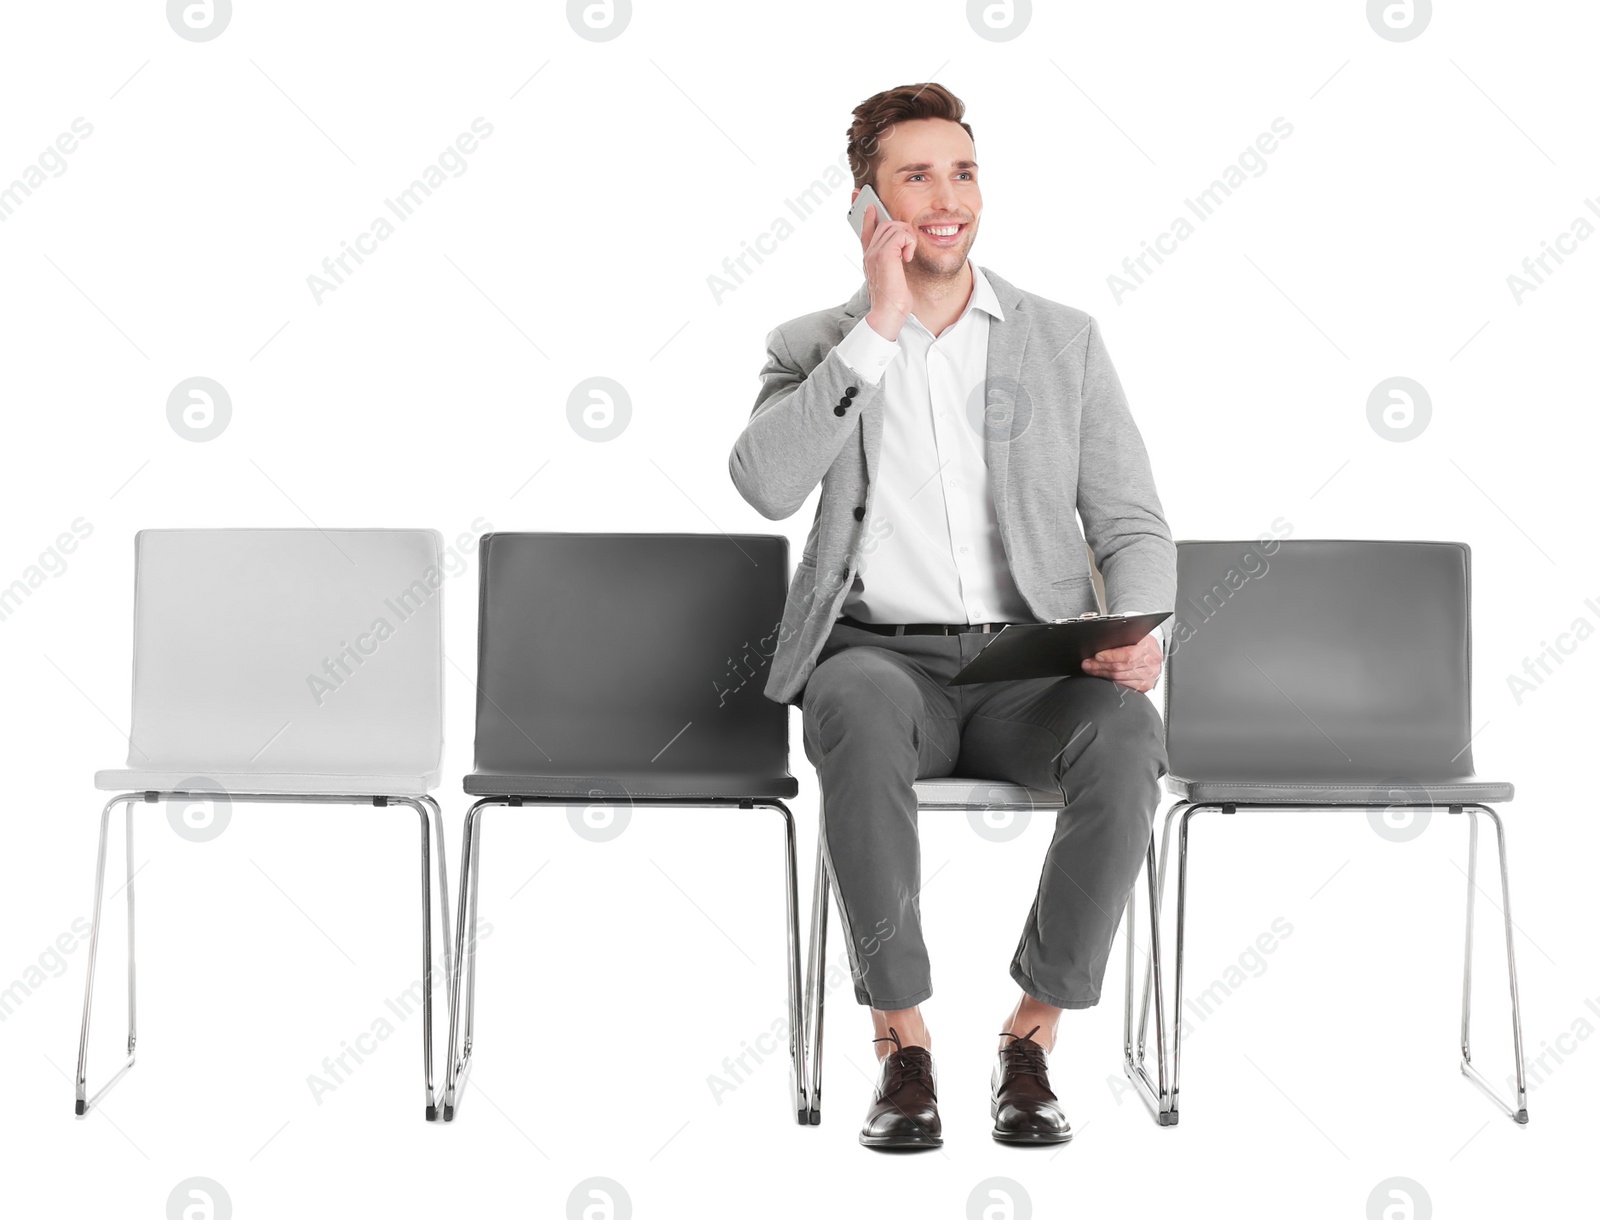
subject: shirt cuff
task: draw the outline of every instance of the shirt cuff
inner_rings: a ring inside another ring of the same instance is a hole
[[[874,385],[878,384],[887,366],[899,352],[898,342],[886,338],[875,331],[863,316],[834,349],[849,368],[864,380]]]

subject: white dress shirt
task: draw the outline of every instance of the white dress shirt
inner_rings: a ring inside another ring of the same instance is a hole
[[[877,623],[934,622],[938,623],[1031,622],[1035,619],[1012,577],[1000,537],[984,447],[984,406],[990,317],[1004,318],[1000,302],[982,272],[971,262],[973,286],[963,313],[936,337],[911,313],[895,342],[874,332],[863,316],[839,344],[840,358],[865,380],[884,383],[882,446],[872,520],[866,523],[856,581],[841,611],[861,621]]]
[[[842,606],[842,614],[869,623],[965,623],[1037,621],[1012,577],[1000,535],[985,452],[985,396],[990,318],[1005,318],[999,300],[981,270],[972,262],[973,288],[962,314],[936,337],[911,313],[895,342],[876,333],[863,315],[836,348],[844,362],[865,381],[884,382],[882,441],[872,520],[866,522],[856,579]]]

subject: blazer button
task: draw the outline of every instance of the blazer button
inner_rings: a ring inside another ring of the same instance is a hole
[[[846,414],[846,407],[842,406],[836,406],[833,413],[837,416],[842,416]]]
[[[851,399],[848,397],[842,397],[837,406],[848,408],[851,404]]]
[[[855,519],[859,522],[863,520],[865,515],[865,510],[864,506],[858,506],[853,511]]]
[[[845,396],[852,398],[856,396],[858,392],[858,388],[855,386],[849,386],[844,391]]]

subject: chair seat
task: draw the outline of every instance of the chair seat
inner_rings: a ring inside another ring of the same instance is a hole
[[[798,782],[793,776],[735,773],[666,773],[656,772],[616,773],[603,776],[559,776],[478,771],[465,776],[462,786],[469,795],[486,796],[588,797],[598,783],[610,794],[613,783],[631,797],[646,799],[674,798],[692,802],[697,799],[727,799],[792,798],[798,794]]]
[[[1063,806],[1062,793],[1001,782],[959,777],[915,780],[914,789],[919,808],[928,809],[973,808],[1034,809],[1058,810]]]
[[[226,793],[268,795],[350,795],[423,796],[439,785],[438,771],[423,775],[303,774],[153,771],[124,769],[98,771],[94,777],[97,790],[174,792],[198,779],[217,785]]]
[[[1404,781],[1290,780],[1275,778],[1225,780],[1211,779],[1189,779],[1168,775],[1165,782],[1170,792],[1188,801],[1213,802],[1342,805],[1375,805],[1397,803],[1382,796],[1391,788],[1426,796],[1435,805],[1508,802],[1513,798],[1514,785],[1466,776],[1434,781],[1408,780]]]

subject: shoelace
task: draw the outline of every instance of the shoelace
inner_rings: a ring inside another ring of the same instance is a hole
[[[920,1083],[931,1095],[935,1095],[931,1069],[932,1065],[931,1055],[926,1048],[919,1046],[903,1047],[895,1029],[891,1025],[887,1038],[875,1038],[872,1042],[892,1041],[895,1048],[885,1060],[887,1072],[883,1091],[886,1096],[895,1092],[903,1085],[909,1083]]]
[[[1040,1027],[1036,1026],[1026,1034],[1019,1036],[1009,1031],[1002,1031],[1000,1036],[1013,1038],[1013,1042],[1005,1046],[1003,1052],[1009,1073],[1015,1075],[1033,1075],[1043,1082],[1047,1080],[1046,1052],[1043,1047],[1032,1041],[1032,1036]]]

